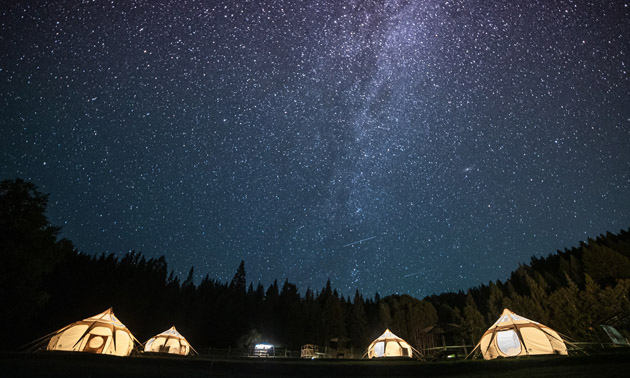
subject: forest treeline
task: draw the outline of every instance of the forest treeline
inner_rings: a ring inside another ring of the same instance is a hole
[[[358,290],[352,297],[345,297],[334,289],[330,281],[323,288],[302,293],[290,281],[275,282],[269,286],[248,284],[245,263],[238,265],[231,283],[221,282],[207,276],[197,285],[193,281],[194,267],[183,281],[170,271],[164,258],[147,258],[140,253],[132,252],[120,257],[113,255],[96,256],[78,252],[69,240],[59,239],[60,228],[50,224],[45,214],[48,196],[38,191],[34,184],[18,179],[0,182],[0,295],[0,321],[7,326],[2,349],[17,350],[20,346],[77,320],[99,313],[110,307],[139,340],[143,341],[173,325],[202,353],[210,348],[246,347],[256,342],[267,341],[294,349],[307,342],[326,347],[332,338],[344,338],[353,348],[363,349],[387,327],[419,349],[426,344],[427,336],[438,330],[454,345],[474,345],[505,308],[549,326],[572,339],[580,341],[597,341],[601,336],[598,324],[614,324],[623,327],[630,315],[630,231],[622,230],[616,234],[608,233],[582,243],[576,247],[541,258],[533,257],[529,264],[519,266],[505,282],[495,281],[464,291],[446,293],[419,299],[406,295],[364,297]]]

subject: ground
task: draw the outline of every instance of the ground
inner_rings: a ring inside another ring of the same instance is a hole
[[[488,361],[478,360],[423,362],[404,360],[311,360],[247,358],[237,359],[228,359],[156,357],[116,357],[74,353],[0,354],[0,377],[93,377],[145,377],[149,378],[172,377],[229,377],[233,378],[248,377],[472,377],[506,377],[514,378],[549,377],[614,377],[625,376],[630,369],[630,350],[619,350],[613,353],[564,357],[537,357]]]

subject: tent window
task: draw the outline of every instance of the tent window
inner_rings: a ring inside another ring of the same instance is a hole
[[[104,348],[107,337],[102,336],[98,335],[90,334],[85,347],[84,350],[85,352],[98,353],[102,353]]]
[[[497,332],[496,337],[496,342],[498,347],[501,352],[508,356],[514,356],[518,355],[521,351],[521,345],[518,336],[514,330],[507,330],[503,331]]]

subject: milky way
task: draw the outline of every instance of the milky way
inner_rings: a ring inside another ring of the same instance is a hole
[[[406,293],[418,296],[462,289],[503,278],[532,256],[546,255],[607,231],[616,232],[630,226],[630,5],[623,1],[301,1],[297,0],[207,1],[41,1],[4,5],[0,13],[0,179],[23,177],[50,194],[49,218],[80,251],[92,254],[138,251],[149,257],[164,255],[172,269],[184,276],[194,264],[196,276],[229,280],[244,259],[249,282],[266,284],[287,278],[301,288],[321,288],[328,278],[343,294]]]

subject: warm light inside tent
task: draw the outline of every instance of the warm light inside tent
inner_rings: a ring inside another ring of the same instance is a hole
[[[110,307],[109,309],[101,313],[85,319],[73,323],[61,329],[52,335],[48,343],[47,350],[60,351],[86,352],[91,353],[116,355],[119,356],[128,356],[131,352],[134,346],[135,339],[129,331],[116,317]]]
[[[568,354],[566,345],[558,333],[549,327],[516,314],[512,312],[508,309],[504,309],[497,322],[486,331],[481,338],[475,349],[480,351],[486,360],[501,357],[511,357],[533,355],[551,355],[555,354],[564,355]]]
[[[405,341],[394,334],[387,328],[386,331],[369,345],[366,354],[368,358],[393,357],[407,357],[412,358],[414,349]]]

